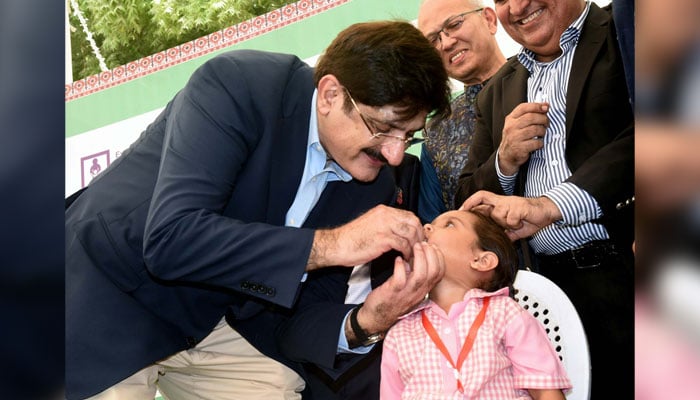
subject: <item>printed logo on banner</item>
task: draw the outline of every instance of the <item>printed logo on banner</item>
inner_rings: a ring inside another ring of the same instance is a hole
[[[109,150],[105,150],[88,156],[81,157],[81,187],[85,187],[96,176],[110,165],[110,159]]]

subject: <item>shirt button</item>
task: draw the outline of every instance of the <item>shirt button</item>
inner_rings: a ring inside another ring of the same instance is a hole
[[[316,182],[317,178],[315,177],[314,176],[311,180],[312,182]]]
[[[448,326],[447,328],[444,328],[443,332],[448,335],[451,334],[451,330]]]
[[[583,215],[582,215],[578,217],[579,222],[584,222],[586,221],[586,217]]]
[[[295,223],[295,221],[292,217],[289,221],[289,225],[294,225]]]
[[[558,139],[562,136],[560,134],[556,134],[553,136],[555,139]]]
[[[556,160],[552,160],[551,163],[551,165],[555,166],[559,164],[560,163]]]

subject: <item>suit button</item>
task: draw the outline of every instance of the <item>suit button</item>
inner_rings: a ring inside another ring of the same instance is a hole
[[[188,343],[189,348],[193,348],[197,344],[195,338],[191,336],[187,336],[186,339],[187,345]]]
[[[275,289],[273,288],[268,288],[266,294],[269,296],[274,296],[275,292]]]
[[[258,289],[258,285],[254,283],[250,284],[250,289],[253,291],[257,291]]]
[[[249,282],[245,281],[241,283],[241,288],[244,289],[244,290],[249,288]]]
[[[258,288],[258,292],[262,293],[263,294],[265,293],[267,288],[265,287],[267,286],[261,285]]]

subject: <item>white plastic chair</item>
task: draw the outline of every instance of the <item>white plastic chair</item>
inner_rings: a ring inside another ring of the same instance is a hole
[[[582,323],[576,310],[566,294],[554,283],[542,275],[526,270],[518,270],[514,284],[515,292],[514,298],[517,302],[543,324],[550,340],[558,354],[568,374],[573,387],[571,391],[566,395],[567,400],[589,400],[591,376],[590,361],[587,339]]]

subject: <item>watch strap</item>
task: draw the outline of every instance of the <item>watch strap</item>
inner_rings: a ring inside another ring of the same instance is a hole
[[[350,324],[354,335],[359,343],[364,343],[369,339],[369,335],[360,325],[358,321],[357,316],[360,308],[362,307],[363,303],[361,303],[351,311],[349,318],[350,318]]]
[[[371,334],[369,334],[362,328],[357,319],[357,315],[359,311],[363,304],[361,303],[351,311],[349,318],[350,318],[350,322],[351,328],[357,340],[361,345],[366,346],[376,343],[380,341],[384,338],[384,333],[382,332]]]

